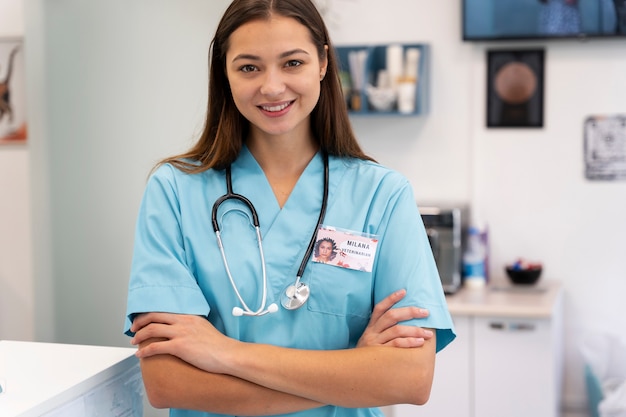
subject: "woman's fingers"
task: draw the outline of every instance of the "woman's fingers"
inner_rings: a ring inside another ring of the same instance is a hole
[[[406,294],[406,290],[402,289],[395,292],[385,298],[377,304],[376,304],[374,308],[370,319],[370,323],[374,323],[392,307],[403,298]]]
[[[154,323],[173,324],[180,315],[175,314],[171,313],[164,313],[153,312],[140,314],[134,317],[130,330],[134,333],[138,331],[150,323]]]
[[[403,347],[408,347],[421,346],[425,340],[432,338],[434,334],[432,330],[425,328],[413,326],[395,325],[384,332],[381,336],[381,340],[385,345]]]
[[[367,327],[358,342],[357,346],[385,345],[403,347],[414,347],[423,345],[424,341],[432,336],[432,332],[415,326],[405,326],[397,324],[410,320],[424,318],[428,316],[429,312],[425,309],[414,306],[393,308],[406,294],[406,290],[399,290],[386,297],[377,304],[374,308]]]
[[[167,324],[157,323],[149,323],[138,330],[130,341],[132,345],[138,345],[142,343],[147,340],[155,338],[170,339],[175,335],[174,330],[171,325]]]

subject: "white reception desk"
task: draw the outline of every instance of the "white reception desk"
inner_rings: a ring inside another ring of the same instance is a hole
[[[135,349],[128,348],[44,343],[10,341],[0,341],[0,417],[88,417],[95,416],[128,417],[143,417],[143,387],[138,360],[134,355]]]

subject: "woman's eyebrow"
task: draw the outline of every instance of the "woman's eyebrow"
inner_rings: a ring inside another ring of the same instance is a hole
[[[289,56],[301,53],[308,55],[310,54],[306,51],[306,50],[298,48],[292,50],[284,52],[279,55],[279,58],[285,58]]]
[[[246,53],[237,55],[233,58],[232,62],[236,62],[238,60],[251,60],[255,61],[262,60],[259,56],[251,54],[244,54]],[[301,53],[308,55],[310,54],[305,50],[300,48],[297,48],[292,50],[286,51],[277,56],[282,59],[293,55]]]
[[[232,62],[236,62],[238,60],[260,60],[260,57],[255,55],[249,54],[239,54],[233,58]]]

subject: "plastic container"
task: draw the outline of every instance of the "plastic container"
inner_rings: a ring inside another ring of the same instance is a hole
[[[481,233],[479,229],[475,227],[470,227],[468,230],[466,250],[463,256],[463,267],[464,285],[470,288],[479,288],[484,287],[487,281],[486,276],[486,269],[487,249]]]

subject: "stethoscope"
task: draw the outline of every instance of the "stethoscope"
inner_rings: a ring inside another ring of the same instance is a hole
[[[266,308],[267,294],[267,281],[266,268],[259,222],[257,211],[251,201],[242,195],[233,193],[232,186],[232,179],[230,165],[226,169],[226,177],[227,193],[216,200],[212,209],[212,222],[225,269],[233,289],[242,307],[233,307],[232,314],[236,316],[261,316],[278,311],[278,307],[274,302]],[[243,299],[232,276],[221,239],[221,233],[217,218],[217,213],[221,204],[230,199],[238,200],[247,206],[252,217],[248,216],[256,233],[262,267],[262,274],[263,288],[261,306],[256,310],[252,310]],[[281,305],[288,310],[294,310],[300,308],[308,300],[310,293],[310,287],[301,281],[306,265],[313,251],[317,232],[323,222],[327,206],[329,182],[329,166],[327,153],[323,152],[324,168],[324,179],[323,198],[318,220],[308,246],[297,273],[295,282],[287,286],[281,294]]]

